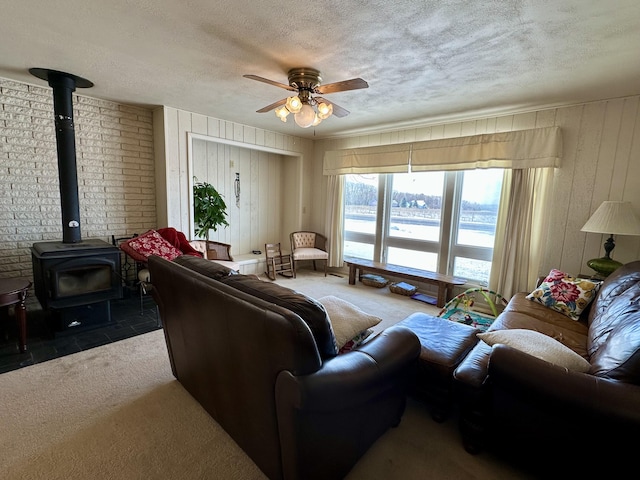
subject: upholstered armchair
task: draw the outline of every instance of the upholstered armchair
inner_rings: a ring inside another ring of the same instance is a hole
[[[316,265],[316,260],[324,260],[324,274],[326,277],[328,259],[329,255],[327,251],[327,237],[319,233],[308,231],[299,231],[290,233],[292,262],[293,266],[293,276],[296,277],[296,262],[310,260],[313,262],[314,270],[317,270]]]

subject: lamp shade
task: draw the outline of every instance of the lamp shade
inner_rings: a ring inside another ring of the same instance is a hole
[[[329,103],[321,102],[320,104],[319,102],[317,109],[317,113],[318,117],[322,120],[327,118],[332,115],[333,109],[333,105]]]
[[[604,201],[598,208],[584,225],[580,231],[605,234],[630,235],[640,235],[640,221],[634,213],[632,206],[630,202],[614,201]]]
[[[300,111],[303,105],[299,97],[297,96],[287,97],[286,105],[287,109],[292,113],[296,113]]]
[[[275,112],[276,116],[282,120],[284,122],[286,122],[286,118],[289,114],[290,113],[288,109],[284,105],[281,107],[276,109]]]

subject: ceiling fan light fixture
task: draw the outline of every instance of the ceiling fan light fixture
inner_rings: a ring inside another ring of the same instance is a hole
[[[316,115],[314,109],[308,104],[304,104],[296,114],[295,112],[294,118],[297,125],[302,128],[307,128],[313,125]]]
[[[328,104],[324,102],[321,102],[317,107],[318,112],[317,113],[318,117],[322,120],[326,119],[327,118],[332,115],[333,111],[333,106],[332,104]]]
[[[289,112],[294,113],[294,114],[300,112],[303,106],[302,102],[298,96],[291,96],[293,97],[288,97],[287,100],[286,105],[285,105]]]
[[[314,94],[323,95],[338,92],[368,88],[368,83],[359,77],[322,85],[322,78],[319,70],[305,67],[293,68],[288,71],[288,85],[286,84],[255,75],[242,75],[244,77],[297,93],[257,110],[257,113],[265,113],[275,109],[276,116],[286,123],[287,113],[294,113],[296,124],[303,128],[319,125],[325,119],[333,115],[339,118],[346,117],[350,112],[336,104],[325,100],[321,96],[314,98]]]

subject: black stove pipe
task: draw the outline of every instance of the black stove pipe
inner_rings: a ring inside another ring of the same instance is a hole
[[[54,121],[56,134],[61,205],[63,234],[63,243],[78,243],[82,241],[80,222],[80,215],[77,172],[75,135],[73,115],[72,94],[77,87],[86,88],[93,86],[92,82],[74,75],[49,69],[33,68],[29,72],[37,77],[47,81],[53,90],[54,110]]]

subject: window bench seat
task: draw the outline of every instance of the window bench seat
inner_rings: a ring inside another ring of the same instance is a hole
[[[349,284],[354,286],[357,272],[359,281],[364,271],[384,274],[434,285],[438,287],[437,301],[436,306],[443,307],[452,295],[452,290],[454,286],[465,285],[466,279],[418,269],[352,257],[344,257],[344,261],[349,267]]]

